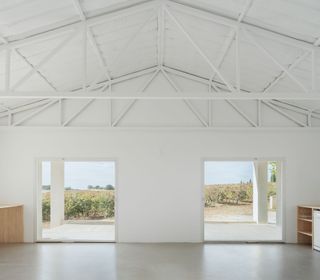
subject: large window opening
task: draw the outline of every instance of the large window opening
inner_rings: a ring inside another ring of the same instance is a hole
[[[115,163],[112,161],[75,161],[51,160],[51,161],[41,161],[41,191],[38,215],[41,222],[38,222],[38,241],[115,241]]]
[[[204,232],[204,239],[208,241],[282,241],[281,215],[281,162],[277,161],[205,161],[204,166]]]

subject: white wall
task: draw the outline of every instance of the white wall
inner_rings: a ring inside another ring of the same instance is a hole
[[[202,180],[202,158],[227,157],[231,158],[244,157],[284,157],[286,161],[285,166],[285,199],[286,241],[295,242],[296,212],[294,207],[298,204],[320,203],[320,177],[319,166],[320,150],[318,146],[320,142],[320,134],[315,132],[245,131],[142,131],[75,130],[51,129],[24,129],[0,130],[0,203],[23,203],[25,207],[25,241],[32,242],[34,235],[34,196],[35,174],[35,157],[72,157],[117,158],[119,198],[118,235],[120,242],[202,242],[202,230],[200,192]]]

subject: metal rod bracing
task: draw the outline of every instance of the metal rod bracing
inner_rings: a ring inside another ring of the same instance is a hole
[[[280,100],[320,100],[320,94],[316,92],[312,94],[302,94],[279,92],[274,92],[267,94],[261,92],[249,93],[243,93],[239,94],[237,93],[215,92],[209,96],[207,92],[181,92],[182,94],[178,96],[169,96],[162,94],[160,96],[158,91],[152,95],[148,92],[149,96],[142,95],[143,91],[134,92],[112,92],[117,95],[96,94],[80,91],[75,94],[74,92],[47,92],[37,92],[37,94],[32,94],[32,92],[0,92],[0,99],[12,100],[23,99],[78,99],[115,100],[184,100],[182,99],[191,100],[275,100],[273,99]]]

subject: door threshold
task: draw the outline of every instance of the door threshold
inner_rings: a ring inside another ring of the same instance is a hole
[[[276,241],[278,240],[272,241],[249,241],[243,240],[245,241],[238,240],[240,241],[204,241],[204,244],[285,244],[285,242],[283,241]]]

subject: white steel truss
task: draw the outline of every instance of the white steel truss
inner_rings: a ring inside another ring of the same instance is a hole
[[[0,119],[7,119],[0,126],[28,126],[30,121],[37,115],[58,104],[59,110],[57,126],[64,127],[71,127],[72,122],[90,106],[95,102],[108,102],[109,121],[105,125],[111,128],[122,127],[121,122],[138,100],[153,101],[183,101],[199,122],[199,128],[208,129],[214,128],[213,115],[213,100],[224,101],[252,128],[264,128],[262,109],[268,108],[275,113],[280,115],[298,127],[302,128],[319,127],[315,124],[320,118],[319,108],[315,107],[309,108],[297,102],[302,101],[320,101],[320,93],[316,82],[317,78],[316,59],[320,38],[313,43],[309,43],[246,23],[245,18],[254,0],[248,0],[240,13],[238,18],[234,20],[208,11],[204,11],[173,0],[161,1],[148,1],[112,12],[90,18],[87,17],[78,0],[71,0],[81,21],[36,34],[12,41],[0,36],[2,43],[0,50],[5,53],[4,78],[4,90],[0,90]],[[82,70],[83,76],[78,88],[68,91],[60,90],[42,74],[41,68],[67,45],[76,35],[81,35],[83,43],[82,47],[83,59]],[[150,15],[129,39],[112,62],[108,65],[92,31],[93,27],[111,20],[141,13],[147,11]],[[152,67],[116,77],[111,76],[111,71],[116,65],[119,59],[148,24],[153,20],[157,20],[157,64]],[[253,45],[266,57],[280,69],[281,73],[268,83],[261,91],[249,92],[241,86],[241,68],[239,55],[239,43],[240,37]],[[173,68],[165,64],[165,53],[166,25],[169,21],[177,27],[179,31],[210,68],[212,72],[208,73],[208,77],[203,77],[178,69]],[[203,20],[212,22],[230,28],[217,61],[213,62],[176,15],[177,10],[180,13],[191,15]],[[265,48],[253,34],[258,31],[268,38],[283,42],[301,50],[302,54],[286,67]],[[64,39],[35,65],[29,62],[27,57],[22,54],[21,47],[52,39],[53,38]],[[13,51],[30,66],[30,70],[12,85],[11,78],[12,70],[11,63]],[[221,67],[233,43],[235,47],[235,59],[234,64],[236,76],[234,84],[221,72]],[[148,79],[138,91],[119,92],[113,89],[113,85],[149,75]],[[156,92],[151,94],[147,89],[160,73],[168,83],[178,95]],[[52,91],[19,90],[33,75],[37,75],[49,85]],[[97,58],[101,71],[93,81],[88,82],[88,46],[91,47]],[[310,85],[306,85],[291,72],[301,63],[305,61],[310,57]],[[184,91],[171,77],[179,77],[208,86],[208,91]],[[79,109],[65,120],[62,115],[65,101],[82,100],[85,102]],[[295,92],[273,92],[272,89],[287,76],[299,89]],[[236,102],[242,102],[247,100],[255,101],[256,120]],[[124,101],[128,103],[118,115],[113,115],[113,102]],[[200,112],[193,102],[204,102],[208,104],[207,111]],[[19,100],[25,101],[25,105],[9,106],[5,102]],[[24,117],[19,117],[22,112]]]

